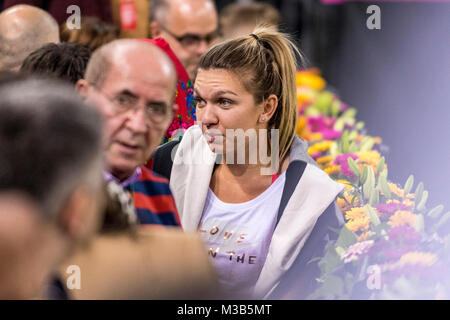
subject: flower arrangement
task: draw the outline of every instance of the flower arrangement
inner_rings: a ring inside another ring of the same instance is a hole
[[[402,186],[388,180],[388,167],[381,153],[382,138],[367,135],[362,122],[356,122],[356,109],[350,107],[341,102],[337,95],[326,89],[326,83],[321,77],[317,69],[298,72],[297,80],[299,119],[297,127],[297,134],[309,142],[308,153],[331,178],[345,185],[345,191],[337,198],[337,204],[343,216],[345,223],[340,230],[333,230],[337,235],[337,240],[329,242],[323,256],[315,258],[321,272],[318,289],[308,297],[314,299],[450,299],[450,212],[443,214],[444,208],[441,204],[431,209],[427,207],[428,191],[424,189],[424,183],[414,184],[414,178],[412,174]]]

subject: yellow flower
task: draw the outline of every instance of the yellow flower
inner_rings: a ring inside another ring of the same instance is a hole
[[[392,183],[389,182],[388,184],[391,192],[392,193],[396,195],[400,198],[403,198],[404,196],[404,190],[398,187],[396,184]]]
[[[353,197],[353,195],[348,194],[346,190],[343,195],[343,196],[346,200],[343,199],[339,197],[337,199],[337,204],[340,210],[344,213],[352,208],[351,205],[351,200]],[[355,198],[354,204],[355,206],[359,204],[358,198]]]
[[[334,158],[330,155],[326,156],[323,156],[318,158],[316,161],[319,165],[322,165],[332,161],[333,159]]]
[[[355,207],[350,210],[346,212],[345,217],[348,220],[355,220],[367,217],[366,211],[365,207]]]
[[[310,147],[308,149],[308,153],[313,153],[319,151],[324,152],[322,151],[326,151],[330,149],[332,144],[333,144],[333,141],[327,141],[324,141],[316,143]]]
[[[298,86],[303,86],[310,87],[317,90],[320,90],[324,88],[326,84],[325,80],[321,77],[320,76],[320,72],[318,72],[318,70],[313,69],[311,70],[301,71],[297,73],[296,80],[297,87]]]
[[[347,227],[350,231],[355,232],[359,231],[359,230],[363,231],[367,231],[369,228],[370,219],[366,216],[366,217],[348,221],[346,224]]]
[[[367,151],[357,152],[356,154],[358,157],[359,162],[365,163],[375,167],[375,170],[381,157],[378,151],[372,150],[371,151]]]
[[[339,165],[333,165],[331,166],[324,169],[324,170],[327,174],[331,176],[332,175],[340,172],[340,168],[341,169]]]
[[[437,260],[437,256],[434,254],[423,252],[410,252],[401,256],[399,263],[400,266],[403,266],[407,264],[417,265],[428,266],[426,267],[433,265]]]
[[[340,179],[336,180],[337,184],[338,183],[344,184],[347,190],[352,190],[353,188],[350,184],[350,182],[346,180]]]
[[[319,132],[314,132],[316,133],[311,133],[310,137],[310,141],[319,141],[323,139],[323,137],[321,133]]]
[[[394,215],[391,216],[388,223],[391,227],[395,227],[400,226],[406,224],[411,225],[409,226],[414,227],[415,220],[417,216],[409,211],[397,210]]]

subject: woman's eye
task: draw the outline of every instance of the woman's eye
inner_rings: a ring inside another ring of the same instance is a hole
[[[233,103],[229,100],[227,99],[219,99],[219,104],[224,107],[227,107],[231,105]]]
[[[194,98],[194,103],[196,107],[200,107],[200,108],[204,106],[205,104],[204,100],[203,100],[200,98]]]

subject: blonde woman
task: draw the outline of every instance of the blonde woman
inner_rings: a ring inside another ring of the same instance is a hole
[[[314,288],[318,271],[317,264],[307,262],[323,253],[330,226],[338,226],[339,220],[334,208],[334,200],[344,187],[329,178],[308,155],[306,142],[295,135],[297,119],[296,94],[296,47],[286,36],[270,29],[259,27],[252,34],[221,43],[210,49],[201,59],[194,86],[194,94],[198,124],[188,129],[181,141],[173,141],[159,148],[154,156],[154,170],[169,178],[184,230],[197,230],[202,236],[223,288],[229,298],[305,298]]]

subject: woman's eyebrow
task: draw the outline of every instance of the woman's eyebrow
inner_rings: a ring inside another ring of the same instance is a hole
[[[220,90],[218,91],[213,93],[212,98],[215,98],[222,95],[226,94],[230,94],[235,96],[239,96],[237,94],[232,91],[228,90]],[[197,91],[199,90],[195,89],[194,90],[195,95],[201,97],[201,94]]]

